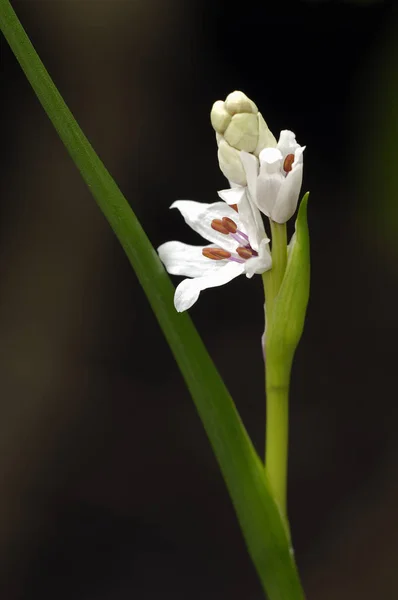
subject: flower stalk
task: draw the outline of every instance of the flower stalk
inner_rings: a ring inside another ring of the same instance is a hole
[[[286,268],[287,260],[287,238],[286,223],[281,224],[274,222],[270,218],[272,246],[272,269],[263,274],[263,282],[266,301],[265,310],[266,308],[266,318],[265,322],[268,323],[271,318],[273,304],[281,285]]]
[[[266,452],[265,469],[275,501],[287,523],[287,487],[288,453],[289,411],[289,387],[291,363],[283,365],[273,364],[269,361],[266,370],[266,443],[265,448]]]
[[[294,354],[302,334],[309,294],[310,265],[309,254],[309,240],[307,218],[307,206],[308,194],[306,194],[301,203],[296,223],[296,232],[292,239],[287,253],[286,236],[286,225],[271,223],[272,237],[272,255],[273,267],[271,271],[263,274],[267,310],[264,343],[266,389],[266,432],[265,455],[265,472],[275,500],[288,528],[286,490],[287,492],[289,391],[290,377]]]
[[[286,499],[288,455],[288,417],[289,411],[288,403],[290,368],[285,369],[284,378],[277,377],[276,370],[280,370],[281,365],[275,364],[267,354],[267,333],[265,333],[264,342],[266,397],[266,422],[265,445],[265,467],[268,479],[276,501],[287,522],[287,512]],[[287,261],[287,238],[286,223],[280,224],[270,220],[272,243],[272,270],[263,274],[264,291],[266,299],[265,306],[265,323],[271,324],[273,306],[281,286],[286,269]]]

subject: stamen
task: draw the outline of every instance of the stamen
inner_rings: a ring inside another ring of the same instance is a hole
[[[229,230],[223,222],[224,218],[223,220],[218,219],[214,219],[211,223],[211,228],[225,235],[229,235],[230,231]]]
[[[244,240],[248,242],[249,241],[249,237],[244,232],[237,230],[237,234],[244,238]]]
[[[220,260],[227,259],[231,257],[231,253],[224,250],[220,248],[203,248],[202,251],[203,256],[213,260]]]
[[[294,154],[288,154],[285,158],[283,165],[283,168],[286,173],[290,172],[292,170],[292,166],[295,158]]]
[[[244,246],[249,247],[250,245],[248,236],[242,232],[238,230],[237,230],[235,234],[231,233],[230,236],[238,242],[239,246]]]
[[[231,219],[227,217],[223,217],[222,220],[222,222],[224,226],[228,231],[230,233],[236,233],[237,229],[237,224]]]
[[[224,235],[229,235],[237,241],[240,246],[250,246],[249,239],[247,235],[237,229],[237,224],[231,219],[227,217],[223,217],[222,219],[216,219],[212,220],[211,225],[212,229]]]
[[[234,204],[230,205],[231,207],[232,208],[237,212],[238,212],[238,208],[237,204]]]
[[[250,248],[239,246],[236,250],[237,253],[241,258],[246,259],[252,258],[254,256],[258,256],[258,253],[251,248]]]

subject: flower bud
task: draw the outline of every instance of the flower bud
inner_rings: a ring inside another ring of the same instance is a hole
[[[230,146],[225,140],[221,139],[218,146],[218,157],[220,169],[228,180],[239,185],[243,186],[247,185],[246,175],[240,157],[240,152],[236,149]]]
[[[258,157],[260,153],[264,148],[271,147],[277,147],[277,140],[269,129],[265,121],[260,113],[258,113],[258,119],[259,131],[258,142],[256,147],[253,153]]]
[[[211,112],[211,123],[216,132],[224,137],[225,141],[233,148],[250,152],[254,151],[258,145],[259,133],[258,108],[243,92],[235,91],[228,95],[225,101],[218,101],[214,103]]]
[[[246,185],[246,176],[239,156],[240,150],[258,155],[264,147],[276,147],[276,140],[272,134],[254,102],[241,91],[235,91],[228,95],[225,101],[218,101],[214,103],[211,112],[211,123],[216,132],[217,143],[219,147],[218,156],[221,170],[231,182],[241,185]]]
[[[234,91],[228,95],[225,101],[225,107],[228,113],[232,115],[239,113],[252,113],[256,114],[258,111],[257,107],[252,100],[249,99],[243,92],[239,91]]]
[[[254,151],[257,147],[259,134],[258,117],[256,114],[248,113],[237,113],[232,117],[231,122],[226,129],[224,133],[224,138],[227,143],[234,148],[248,152]]]
[[[225,102],[219,100],[214,103],[211,112],[211,123],[215,131],[220,134],[223,134],[231,121],[232,117],[227,111],[225,107]]]

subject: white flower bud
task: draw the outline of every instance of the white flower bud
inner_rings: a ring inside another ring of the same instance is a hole
[[[211,123],[215,131],[220,134],[223,134],[231,121],[232,117],[227,111],[225,107],[225,102],[219,100],[214,103],[211,112]]]
[[[257,107],[252,100],[249,99],[243,92],[239,91],[234,91],[228,95],[225,101],[225,107],[228,113],[232,115],[239,113],[252,113],[256,114],[258,111]]]
[[[262,150],[267,147],[276,147],[277,143],[276,139],[272,133],[269,129],[265,121],[260,113],[258,113],[258,130],[259,132],[257,145],[253,153],[258,157],[261,151]]]
[[[240,185],[245,185],[246,179],[240,157],[239,152],[243,151],[254,154],[258,157],[263,147],[276,147],[276,141],[253,101],[240,91],[235,91],[227,96],[225,102],[219,100],[214,103],[211,112],[211,123],[216,132],[217,143],[219,147],[219,157],[220,167],[225,176],[231,181]]]
[[[246,176],[240,157],[240,151],[237,150],[229,145],[225,140],[221,139],[218,146],[218,157],[220,169],[228,180],[233,182],[244,187],[247,183]]]
[[[258,115],[251,113],[237,113],[232,118],[230,123],[224,132],[224,138],[228,143],[229,145],[238,150],[243,150],[249,152],[253,152],[256,148],[258,144],[259,130]]]

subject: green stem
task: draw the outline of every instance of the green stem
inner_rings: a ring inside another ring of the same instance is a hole
[[[263,274],[263,279],[266,302],[266,322],[270,322],[273,305],[280,288],[286,268],[287,260],[287,237],[286,224],[280,224],[275,222],[270,219],[272,243],[272,269]]]
[[[272,271],[274,272],[276,294],[278,293],[285,273],[287,262],[287,229],[285,223],[281,224],[270,220],[272,240],[272,249],[273,267]]]
[[[274,353],[269,351],[266,334],[264,342],[266,377],[266,426],[265,467],[269,482],[275,499],[285,519],[287,514],[286,505],[288,451],[288,402],[290,371],[290,365],[281,365],[273,359]],[[274,304],[284,277],[287,263],[287,241],[286,224],[278,224],[270,219],[272,240],[272,269],[263,275],[264,288],[266,300],[265,306],[267,327],[270,326]]]
[[[284,517],[287,518],[287,478],[288,456],[288,436],[289,414],[288,408],[289,392],[290,366],[286,371],[286,376],[282,377],[275,377],[273,366],[268,359],[266,370],[266,396],[267,400],[266,409],[266,458],[265,465],[266,471],[274,497]]]

